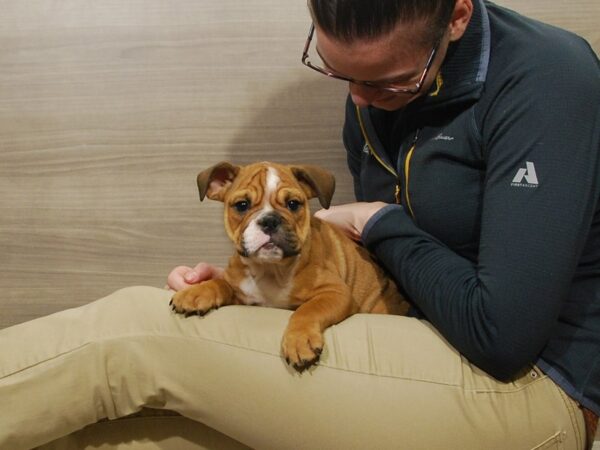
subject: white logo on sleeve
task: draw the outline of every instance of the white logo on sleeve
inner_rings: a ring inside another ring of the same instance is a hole
[[[437,141],[441,140],[446,141],[453,141],[455,138],[451,136],[445,135],[442,133],[440,133],[432,140]]]
[[[533,188],[539,187],[539,182],[537,176],[534,164],[528,161],[526,163],[526,168],[520,168],[517,172],[515,176],[512,181],[511,186]]]

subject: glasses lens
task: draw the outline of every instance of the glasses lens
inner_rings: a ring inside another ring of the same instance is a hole
[[[309,52],[308,58],[307,60],[311,65],[324,72],[334,74],[332,75],[337,75],[335,72],[328,68],[326,64],[315,49],[311,48]]]

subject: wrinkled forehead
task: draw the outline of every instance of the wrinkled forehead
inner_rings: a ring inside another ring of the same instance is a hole
[[[270,163],[256,163],[251,165],[243,167],[236,178],[232,187],[232,191],[243,189],[253,186],[265,192],[273,193],[283,188],[301,189],[295,177],[289,168],[281,165]]]

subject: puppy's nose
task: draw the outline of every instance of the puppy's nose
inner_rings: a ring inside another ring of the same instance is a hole
[[[269,235],[273,234],[278,229],[282,222],[281,217],[275,214],[268,214],[258,220],[258,224],[261,228],[263,232]]]

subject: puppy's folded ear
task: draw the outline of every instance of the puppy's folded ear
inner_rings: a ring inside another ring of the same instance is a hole
[[[205,196],[213,200],[222,201],[224,200],[224,196],[227,191],[240,170],[240,167],[231,164],[227,162],[221,162],[199,173],[197,177],[197,183],[199,191],[200,201],[204,200]]]
[[[296,165],[290,167],[292,172],[306,193],[308,198],[318,197],[321,206],[326,209],[329,208],[335,189],[335,178],[332,173],[320,167],[312,165]]]

